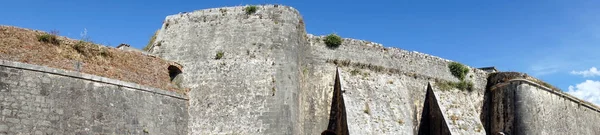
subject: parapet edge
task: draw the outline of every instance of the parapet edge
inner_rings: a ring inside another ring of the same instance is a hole
[[[71,71],[60,69],[47,67],[43,66],[24,63],[4,60],[0,60],[0,66],[3,67],[26,70],[51,74],[68,77],[80,79],[89,81],[102,83],[109,84],[132,89],[151,93],[161,95],[167,96],[182,100],[189,100],[181,94],[170,91],[159,89],[157,88],[144,86],[137,84],[103,77],[84,73],[80,72]]]
[[[560,97],[565,98],[571,101],[583,106],[600,113],[600,107],[599,107],[594,104],[578,98],[571,95],[567,93],[561,92],[563,91],[558,91],[554,89],[543,85],[528,79],[523,79],[519,78],[517,79],[512,79],[502,83],[494,85],[490,90],[493,90],[497,88],[505,86],[514,82],[526,83],[533,86],[541,89],[556,95]]]
[[[424,58],[425,59],[430,59],[436,61],[447,62],[445,63],[454,62],[461,62],[443,58],[441,57],[429,54],[416,51],[411,51],[402,49],[398,47],[393,47],[389,46],[387,47],[380,43],[375,42],[367,40],[350,38],[346,38],[342,37],[343,42],[361,42],[360,46],[361,45],[362,45],[366,47],[371,47],[376,49],[380,49],[381,51],[385,51],[395,53],[401,53],[419,56]],[[321,39],[325,38],[326,35],[314,35],[309,33],[305,35],[310,39]],[[463,63],[466,66],[470,68],[473,72],[482,73],[488,73],[485,71],[468,65]]]
[[[180,12],[176,14],[167,15],[165,18],[165,20],[166,20],[182,15],[192,13],[204,12],[209,11],[209,12],[213,10],[218,11],[221,9],[242,9],[248,6],[267,7],[282,7],[287,9],[299,15],[300,15],[299,11],[296,9],[294,7],[280,4],[247,4],[245,5],[227,6],[218,7],[201,9],[195,10],[189,12],[183,11],[185,12]]]

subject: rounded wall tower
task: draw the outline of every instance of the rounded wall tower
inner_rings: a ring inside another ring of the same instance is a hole
[[[298,125],[298,113],[299,71],[298,67],[302,50],[302,46],[306,46],[305,32],[301,17],[297,11],[291,7],[275,5],[260,5],[255,12],[246,12],[247,6],[208,9],[168,16],[164,22],[150,51],[153,54],[168,60],[176,61],[186,67],[186,71],[181,73],[185,78],[183,85],[190,88],[189,97],[189,134],[302,134]]]

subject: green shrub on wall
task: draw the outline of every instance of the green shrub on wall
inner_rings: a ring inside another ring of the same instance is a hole
[[[330,34],[328,35],[323,39],[325,43],[328,47],[333,47],[333,48],[337,47],[342,44],[342,38],[339,36],[335,34]]]
[[[258,7],[256,6],[248,6],[244,9],[246,13],[247,14],[249,14],[247,15],[255,13],[258,9]]]
[[[460,80],[464,80],[467,73],[468,73],[469,69],[465,66],[464,65],[457,62],[453,62],[449,63],[449,66],[448,66],[453,76],[457,77]]]
[[[452,88],[456,88],[460,90],[472,91],[474,87],[473,83],[469,81],[466,81],[465,78],[469,70],[469,68],[462,64],[457,62],[450,62],[448,66],[449,70],[450,70],[452,75],[456,77],[460,80],[459,82],[455,82],[437,81],[436,83],[440,89],[444,90],[448,90]]]

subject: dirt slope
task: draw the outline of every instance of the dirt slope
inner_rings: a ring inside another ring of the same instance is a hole
[[[171,64],[182,68],[173,62],[166,61],[152,56],[144,55],[138,52],[123,51],[119,49],[93,44],[93,43],[70,39],[63,37],[55,36],[60,42],[57,44],[39,41],[38,36],[44,35],[49,33],[10,26],[0,26],[0,59],[14,61],[63,69],[77,71],[77,63],[81,63],[79,67],[80,72],[111,78],[157,88],[183,93],[184,90],[177,88],[171,84],[169,73],[167,69]]]

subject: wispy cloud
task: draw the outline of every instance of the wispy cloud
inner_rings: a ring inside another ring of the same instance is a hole
[[[584,77],[591,77],[600,76],[600,71],[595,67],[590,68],[589,70],[579,71],[571,71],[571,74],[578,75],[582,75]]]
[[[538,77],[540,76],[552,74],[558,72],[563,64],[559,62],[537,62],[539,63],[532,64],[529,69],[532,74],[533,75]]]
[[[550,55],[547,54],[548,50],[542,50],[533,54],[531,58],[525,58],[525,64],[529,65],[529,69],[528,71],[537,76],[549,75],[559,73],[563,74],[564,73],[583,76],[587,77],[600,76],[600,70],[593,67],[588,70],[580,71],[575,71],[572,69],[581,69],[581,67],[592,67],[591,63],[595,63],[600,60],[600,56],[596,53],[589,53],[580,47],[567,48],[559,47],[554,47],[554,50],[562,50],[560,51],[556,51],[556,54]]]
[[[553,68],[541,69],[536,69],[532,68],[533,72],[533,75],[536,76],[540,76],[552,74],[558,72],[558,69]]]
[[[569,86],[568,89],[567,93],[587,101],[590,102],[591,102],[597,105],[600,105],[600,81],[585,80],[587,81],[574,85],[576,86]]]

